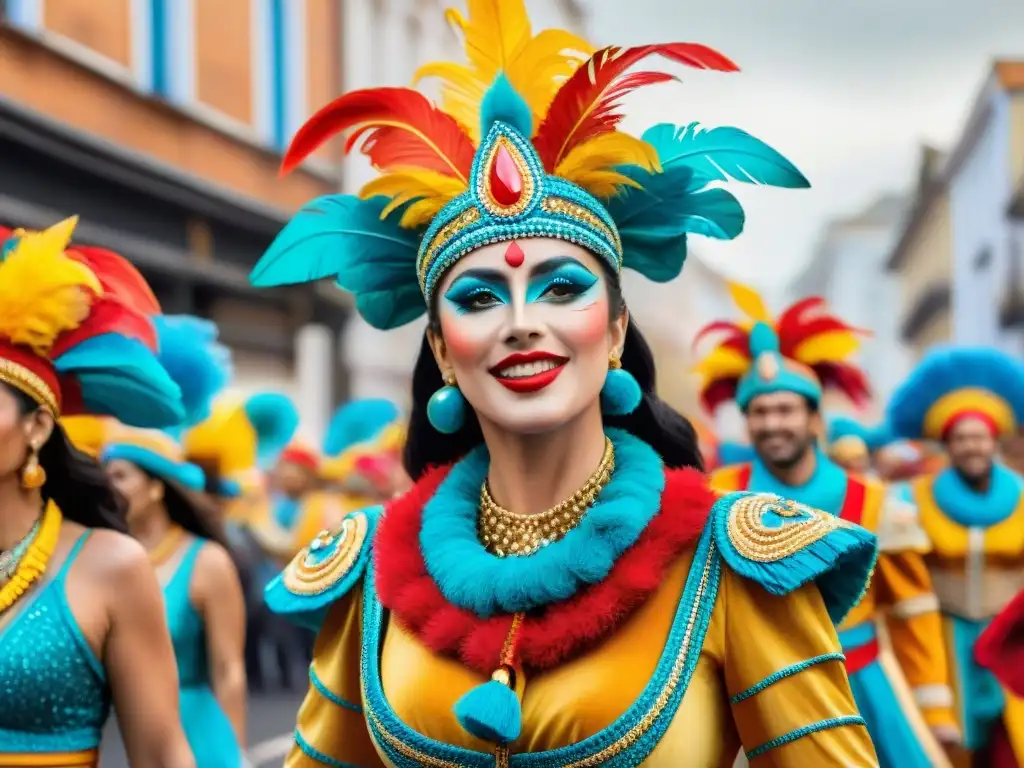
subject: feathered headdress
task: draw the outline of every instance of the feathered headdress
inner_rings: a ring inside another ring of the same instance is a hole
[[[211,401],[228,383],[232,374],[231,352],[217,342],[218,330],[212,322],[194,316],[168,316],[155,319],[160,363],[178,385],[182,393],[183,417],[178,423],[163,430],[145,430],[121,425],[112,429],[101,454],[103,461],[128,460],[158,477],[174,481],[191,490],[203,490],[205,485],[204,471],[187,460],[180,438],[185,428],[201,421],[209,415]]]
[[[789,307],[774,321],[759,295],[749,287],[730,282],[729,289],[735,302],[747,318],[741,322],[715,321],[706,326],[696,335],[695,346],[708,335],[719,334],[718,343],[696,368],[702,379],[702,401],[706,409],[713,412],[721,403],[734,398],[742,409],[757,395],[780,391],[794,391],[818,403],[824,388],[834,388],[845,393],[856,406],[866,403],[870,395],[869,385],[862,371],[848,360],[858,348],[863,331],[853,328],[827,312],[824,300],[816,297],[803,299]]]
[[[731,180],[785,187],[809,187],[803,175],[779,153],[739,128],[703,129],[696,124],[655,126],[638,138],[619,131],[623,96],[638,88],[677,79],[658,71],[629,71],[642,60],[656,56],[691,67],[729,72],[738,67],[708,46],[686,43],[593,49],[587,42],[561,30],[546,30],[534,35],[522,0],[468,0],[469,18],[449,9],[447,19],[463,36],[469,64],[436,63],[423,66],[417,76],[441,78],[443,99],[439,107],[411,88],[378,88],[348,93],[320,110],[297,133],[283,161],[284,172],[296,167],[332,135],[348,131],[347,151],[358,146],[382,175],[364,186],[359,196],[329,195],[310,202],[293,217],[252,272],[252,282],[260,287],[334,278],[340,288],[354,294],[357,310],[374,327],[389,330],[422,315],[442,274],[462,256],[488,243],[531,237],[553,237],[579,244],[604,260],[614,273],[627,266],[660,283],[673,279],[683,267],[689,233],[730,240],[742,231],[745,216],[739,202],[716,183]]]
[[[941,440],[952,426],[964,418],[976,418],[985,423],[994,435],[1000,437],[1012,435],[1024,424],[1024,364],[995,349],[939,347],[930,351],[892,396],[887,410],[887,420],[894,434],[902,438]]]
[[[72,217],[42,232],[0,231],[0,380],[23,391],[55,416],[110,415],[127,424],[157,428],[178,422],[183,416],[180,391],[156,358],[157,342],[153,321],[161,309],[144,279],[124,258],[102,249],[68,245],[78,218]]]
[[[354,472],[358,473],[361,465],[372,465],[379,456],[398,454],[404,441],[404,430],[400,422],[402,415],[398,407],[388,399],[368,398],[348,402],[336,411],[327,428],[323,445],[324,460],[320,471],[324,479],[343,482]]]
[[[290,443],[299,426],[299,413],[293,401],[283,394],[269,392],[254,395],[246,398],[231,396],[223,398],[214,403],[209,417],[186,432],[184,438],[185,453],[189,460],[216,471],[222,482],[222,495],[230,497],[239,495],[248,486],[258,483],[259,470],[270,468]]]

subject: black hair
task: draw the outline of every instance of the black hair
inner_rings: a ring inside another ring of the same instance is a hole
[[[136,465],[147,477],[163,484],[164,490],[162,503],[172,521],[186,531],[198,537],[215,542],[228,549],[227,536],[216,509],[213,504],[187,489],[177,482],[155,474],[140,466]]]
[[[219,498],[223,496],[222,479],[220,471],[219,462],[213,459],[197,459],[189,457],[188,460],[200,468],[204,474],[204,485],[203,492],[211,496]]]
[[[623,370],[633,375],[642,390],[642,400],[635,412],[624,416],[604,416],[605,425],[626,430],[654,448],[668,468],[692,467],[703,470],[704,466],[695,429],[687,419],[658,397],[656,390],[656,369],[652,352],[632,317],[627,328],[621,360]],[[427,402],[442,384],[442,378],[425,333],[412,378],[412,404],[403,461],[406,472],[415,481],[430,467],[449,463],[460,458],[482,442],[483,436],[475,413],[468,407],[464,426],[453,435],[443,435],[434,429],[427,417]],[[613,318],[626,308],[618,278],[605,268],[610,306]],[[434,332],[440,331],[435,304],[430,307],[430,325]]]
[[[41,490],[44,500],[55,502],[65,518],[89,528],[104,528],[128,533],[126,514],[127,503],[123,496],[112,486],[102,466],[92,457],[78,449],[68,438],[58,421],[49,438],[39,451],[38,460],[46,475],[46,480]],[[14,396],[21,414],[25,417],[41,408],[35,400],[17,388],[4,384],[8,391]]]

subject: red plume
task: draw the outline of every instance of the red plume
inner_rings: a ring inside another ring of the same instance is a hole
[[[155,353],[159,347],[155,329],[149,317],[124,304],[115,296],[104,296],[94,301],[89,317],[78,327],[61,335],[53,346],[52,357],[56,358],[88,339],[107,333],[115,333],[122,336],[138,340]]]
[[[825,300],[820,297],[808,297],[796,302],[788,307],[781,315],[776,324],[776,331],[780,339],[798,337],[802,335],[799,330],[805,320],[805,316],[812,311],[820,312],[825,310],[826,306]]]
[[[735,323],[727,321],[714,321],[706,325],[699,330],[692,344],[692,348],[696,348],[703,339],[712,333],[725,332],[724,342],[740,337],[746,339],[748,335],[740,326]]]
[[[719,405],[735,398],[738,382],[736,379],[720,379],[713,382],[701,392],[701,401],[704,408],[709,414],[713,414]]]
[[[89,267],[99,280],[105,293],[115,295],[120,302],[146,315],[160,314],[161,310],[159,303],[145,279],[129,261],[118,254],[103,248],[77,245],[67,251],[68,257]]]
[[[823,388],[831,387],[837,389],[845,394],[855,406],[860,407],[867,405],[871,400],[870,386],[863,372],[857,367],[843,363],[823,363],[812,366],[821,383]]]
[[[350,151],[363,135],[370,132],[362,149],[377,169],[389,170],[401,167],[427,169],[468,181],[473,160],[474,148],[471,139],[455,119],[433,105],[426,97],[414,90],[406,88],[376,88],[356,91],[343,95],[318,111],[296,133],[282,163],[282,174],[294,169],[331,137],[349,129],[356,129],[346,144],[346,152]]]
[[[620,78],[631,66],[650,55],[660,55],[674,62],[697,68],[721,71],[737,71],[738,67],[723,55],[703,45],[688,43],[673,43],[625,48],[609,47],[599,50],[568,79],[557,92],[533,141],[545,168],[551,173],[572,148],[595,136],[615,130],[623,116],[619,110],[619,101],[626,93],[643,86],[675,79],[673,76],[658,72],[642,72]]]

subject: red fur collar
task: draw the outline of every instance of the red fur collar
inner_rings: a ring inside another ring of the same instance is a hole
[[[551,668],[593,647],[610,635],[661,584],[664,574],[678,555],[700,535],[716,495],[708,489],[705,475],[693,469],[667,471],[661,509],[633,546],[624,552],[604,581],[583,589],[572,598],[525,615],[517,644],[518,660],[526,668],[536,670]],[[382,604],[413,634],[435,652],[456,657],[469,667],[488,675],[495,669],[513,618],[508,614],[484,619],[449,603],[426,570],[419,543],[422,510],[450,469],[446,467],[428,471],[411,491],[388,505],[374,537],[375,585]]]

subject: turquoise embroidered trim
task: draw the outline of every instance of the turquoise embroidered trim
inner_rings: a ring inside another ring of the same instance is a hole
[[[715,530],[716,542],[725,562],[740,575],[754,581],[771,594],[786,595],[809,583],[817,584],[832,622],[838,626],[851,608],[859,602],[870,581],[877,554],[877,537],[861,527],[847,523],[826,512],[787,500],[775,495],[738,492],[721,497],[712,507],[710,524]]]
[[[333,692],[322,682],[316,673],[312,664],[309,667],[309,680],[314,689],[322,696],[336,705],[353,711],[359,713],[363,711],[362,707],[346,700]]]
[[[357,765],[337,760],[316,749],[303,737],[297,727],[294,732],[294,738],[295,742],[304,755],[331,768],[360,768]]]
[[[639,698],[611,726],[576,744],[546,752],[512,754],[509,759],[510,766],[526,768],[561,768],[565,766],[634,766],[642,763],[656,747],[674,718],[696,668],[714,607],[720,581],[722,564],[709,524],[698,542],[689,574],[661,657],[650,680]],[[371,733],[390,761],[399,768],[414,768],[424,763],[424,756],[430,762],[440,761],[468,768],[493,768],[495,756],[445,744],[417,733],[399,719],[386,700],[380,678],[379,653],[384,625],[384,610],[376,596],[371,568],[365,580],[361,665],[364,706]]]
[[[815,665],[831,661],[845,662],[845,655],[841,653],[828,653],[811,658],[792,665],[776,672],[754,685],[731,698],[730,702],[734,704],[744,701],[759,693],[775,683],[799,673]]]
[[[794,730],[768,742],[747,753],[747,759],[751,760],[769,751],[797,740],[807,735],[822,731],[846,726],[857,725],[867,727],[864,719],[859,716],[842,716],[825,720]]]
[[[622,430],[610,429],[606,431],[614,446],[616,466],[612,478],[576,528],[568,533],[563,539],[527,557],[498,557],[488,552],[478,537],[479,496],[490,463],[485,447],[478,447],[456,465],[423,508],[420,544],[428,572],[448,601],[481,617],[527,611],[571,598],[583,587],[603,581],[621,554],[635,543],[660,508],[665,481],[663,464],[657,453],[644,442]]]

